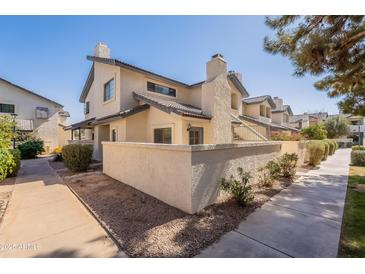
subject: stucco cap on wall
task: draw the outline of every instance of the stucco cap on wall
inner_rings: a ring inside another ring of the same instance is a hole
[[[280,145],[283,143],[280,141],[272,141],[252,142],[248,142],[237,144],[236,143],[232,144],[212,144],[192,145],[166,144],[145,143],[129,142],[115,142],[105,141],[101,143],[104,144],[118,146],[144,148],[178,151],[195,152],[200,151],[217,150],[222,149],[252,147],[260,147],[269,146]]]

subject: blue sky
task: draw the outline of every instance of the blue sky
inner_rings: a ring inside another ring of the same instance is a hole
[[[282,97],[285,103],[290,104],[295,114],[307,111],[326,111],[338,114],[337,99],[329,99],[325,92],[318,91],[313,87],[314,77],[297,78],[292,76],[293,68],[288,60],[281,56],[271,55],[263,51],[263,38],[272,32],[264,25],[264,17],[260,16],[96,16],[44,16],[40,17],[24,16],[0,16],[0,77],[25,87],[62,104],[71,114],[70,122],[76,122],[83,119],[83,106],[78,101],[81,91],[91,65],[85,56],[92,54],[94,46],[100,41],[106,42],[111,49],[112,57],[175,79],[188,83],[194,83],[205,79],[205,64],[215,52],[221,52],[224,56],[230,69],[243,73],[243,82],[251,96],[268,94]]]

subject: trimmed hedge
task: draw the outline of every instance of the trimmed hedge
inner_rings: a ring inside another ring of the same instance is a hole
[[[333,140],[325,139],[327,140],[323,140],[329,145],[329,148],[328,155],[333,155],[335,153],[336,147],[335,142]]]
[[[325,148],[324,154],[322,159],[324,162],[327,158],[329,153],[329,146],[328,141],[327,143],[324,139],[322,142],[324,144]]]
[[[353,150],[351,153],[351,163],[356,166],[365,166],[365,151],[363,150]]]
[[[309,158],[309,164],[313,166],[320,164],[320,163],[323,158],[325,154],[325,148],[326,150],[325,144],[323,141],[319,140],[313,140],[308,143]]]
[[[36,158],[37,155],[43,152],[44,152],[44,147],[43,149],[44,144],[42,140],[30,140],[18,145],[17,149],[18,148],[20,150],[22,159],[32,159]]]
[[[62,148],[62,155],[64,162],[65,166],[72,171],[76,172],[79,171],[86,171],[89,166],[90,165],[93,152],[93,147],[92,145],[70,144],[71,145],[67,145]]]
[[[365,150],[365,147],[363,146],[354,146],[353,145],[352,150]]]
[[[0,148],[0,182],[6,178],[10,174],[11,174],[16,166],[16,164],[14,160],[14,158],[10,151],[7,149]]]

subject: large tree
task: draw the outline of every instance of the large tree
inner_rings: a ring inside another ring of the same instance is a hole
[[[264,37],[264,46],[267,51],[273,54],[281,54],[289,58],[292,62],[295,68],[294,76],[303,76],[307,73],[317,76],[323,77],[313,85],[317,88],[326,91],[330,97],[342,97],[339,106],[343,112],[361,115],[365,115],[365,20],[364,16],[288,16],[266,17],[265,24],[275,31],[275,38]]]

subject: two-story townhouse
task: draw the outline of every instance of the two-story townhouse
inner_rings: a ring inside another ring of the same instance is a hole
[[[328,115],[328,113],[320,112],[318,113],[306,113],[294,115],[290,116],[289,120],[290,126],[299,129],[318,124],[325,121]]]
[[[110,50],[105,43],[100,43],[95,47],[94,55],[86,58],[93,63],[80,97],[80,102],[85,104],[85,120],[68,127],[74,132],[79,132],[78,137],[82,140],[80,133],[83,129],[83,136],[88,136],[94,146],[94,159],[102,160],[102,141],[136,142],[175,144],[217,144],[232,143],[232,124],[241,123],[238,117],[242,112],[242,99],[249,96],[241,81],[241,74],[227,70],[227,64],[222,55],[216,54],[206,63],[206,80],[190,85],[123,62],[116,59],[110,58]]]
[[[51,100],[25,88],[10,82],[4,79],[0,78],[0,115],[11,114],[17,122],[17,130],[20,134],[33,133],[44,141],[44,146],[46,153],[50,153],[55,147],[65,145],[69,138],[68,134],[64,129],[66,125],[69,113],[63,110],[63,106],[55,101]]]
[[[290,127],[290,125],[289,120],[292,115],[293,117],[293,113],[291,108],[290,105],[284,105],[283,103],[283,99],[278,97],[274,97],[273,100],[275,104],[276,108],[272,109],[272,122],[280,125]]]
[[[291,127],[284,122],[284,115],[292,115],[291,110],[289,106],[285,107],[281,105],[277,106],[275,102],[270,95],[264,95],[255,97],[245,98],[242,101],[242,114],[240,117],[244,122],[248,124],[268,139],[270,138],[272,133],[280,131],[290,134],[297,131],[297,129]]]

